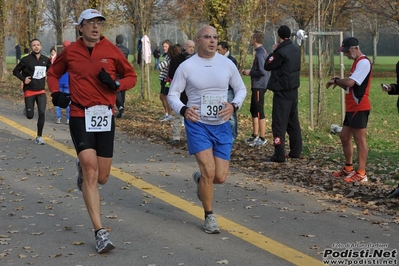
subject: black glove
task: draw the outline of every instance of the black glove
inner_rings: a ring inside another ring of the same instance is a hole
[[[62,108],[66,108],[69,106],[70,102],[70,94],[66,93],[64,93],[57,91],[59,92],[54,92],[51,94],[52,100],[53,105]]]
[[[101,71],[99,74],[99,78],[102,83],[106,85],[112,90],[116,91],[117,90],[117,86],[115,82],[111,77],[110,74],[105,71],[103,67]]]

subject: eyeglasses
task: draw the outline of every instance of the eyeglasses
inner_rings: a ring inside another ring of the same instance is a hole
[[[104,24],[104,21],[102,20],[98,21],[88,21],[85,23],[82,24],[84,25],[89,24],[87,25],[94,26],[96,23],[96,25],[101,26]]]
[[[218,35],[214,34],[215,35],[205,34],[199,37],[204,37],[205,39],[209,39],[214,38],[212,39],[218,40]]]

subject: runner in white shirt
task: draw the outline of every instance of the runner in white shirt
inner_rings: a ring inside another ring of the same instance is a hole
[[[214,184],[223,184],[227,177],[232,146],[232,137],[229,119],[233,113],[239,109],[243,103],[246,95],[246,88],[237,68],[231,60],[217,53],[218,36],[214,27],[204,26],[198,32],[195,40],[198,47],[198,53],[185,61],[179,66],[175,74],[168,96],[168,103],[174,111],[185,117],[186,136],[189,153],[195,155],[200,171],[193,172],[193,178],[197,185],[197,194],[202,203],[205,213],[204,229],[206,233],[219,233],[220,229],[212,210]],[[235,96],[231,104],[227,102],[227,98],[229,85],[233,88]],[[188,99],[187,106],[180,101],[180,95],[185,89]]]

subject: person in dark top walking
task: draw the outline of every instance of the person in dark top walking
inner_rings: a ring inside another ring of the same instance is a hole
[[[117,118],[121,118],[123,115],[124,111],[125,97],[126,91],[124,90],[120,91],[118,91],[116,95],[116,106],[118,110],[118,112],[116,116]],[[129,51],[129,49],[123,45],[124,39],[123,35],[118,35],[116,38],[116,45],[121,51],[125,56],[127,60],[128,59]],[[119,79],[121,78],[118,74],[117,78]]]
[[[270,79],[266,87],[274,93],[273,99],[272,116],[272,128],[274,147],[275,147],[273,156],[268,160],[272,162],[285,162],[285,134],[288,133],[289,137],[289,143],[290,151],[287,157],[294,158],[299,158],[302,151],[302,138],[300,124],[298,116],[298,89],[300,85],[300,48],[290,41],[291,31],[288,26],[282,24],[277,31],[279,39],[278,43],[273,45],[272,51],[266,59],[264,69],[271,72]]]
[[[42,134],[45,122],[45,113],[47,100],[46,97],[45,84],[47,71],[51,65],[50,59],[47,57],[41,54],[42,47],[41,42],[37,39],[33,39],[30,43],[32,52],[28,55],[22,58],[13,71],[13,75],[19,79],[24,83],[23,87],[25,103],[26,117],[31,120],[34,116],[34,107],[35,101],[38,109],[37,136],[35,139],[35,144],[44,145],[45,143],[42,138]]]
[[[21,48],[19,44],[16,44],[15,48],[16,56],[16,63],[18,64],[20,62],[21,58]]]
[[[160,47],[158,46],[154,49],[153,53],[153,57],[154,55],[155,61],[154,70],[158,70],[159,68],[158,66],[160,62],[161,53],[160,51]]]
[[[230,54],[228,43],[224,41],[220,41],[219,43],[218,41],[217,52],[220,54],[228,58],[237,66],[237,60]],[[231,117],[230,117],[229,121],[231,126],[232,132],[232,138],[233,144],[238,134],[238,125],[237,114],[235,111]],[[234,92],[233,88],[229,85],[228,94],[228,102],[231,103],[231,102],[234,98]]]
[[[183,51],[179,54],[171,58],[168,71],[168,79],[170,83],[172,83],[174,75],[179,65],[187,59],[194,55],[195,51],[195,42],[191,40],[187,40],[183,47]],[[182,120],[182,116],[176,113],[172,120],[172,140],[171,144],[175,146],[180,145],[180,140],[182,128],[184,124],[184,120]],[[185,105],[187,102],[187,96],[184,90],[180,95],[180,99]]]

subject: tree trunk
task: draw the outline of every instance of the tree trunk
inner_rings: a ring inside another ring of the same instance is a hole
[[[3,26],[4,27],[0,27],[0,80],[3,80],[7,73],[6,62],[5,42],[6,38],[5,33],[5,27]],[[5,24],[6,4],[4,0],[0,0],[0,23],[1,25],[5,25]]]
[[[377,63],[376,61],[377,57],[377,51],[378,37],[379,31],[377,30],[375,34],[372,34],[373,46],[373,54],[372,63],[373,65]]]

